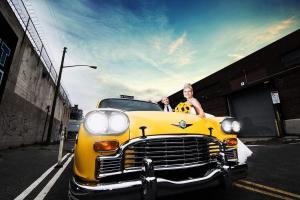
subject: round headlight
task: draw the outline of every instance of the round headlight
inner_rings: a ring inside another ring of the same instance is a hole
[[[111,112],[111,113],[109,117],[109,132],[114,133],[121,133],[125,132],[128,128],[129,126],[129,122],[128,118],[125,113],[119,112]]]
[[[241,126],[239,122],[237,121],[233,121],[232,124],[232,130],[235,132],[239,132],[241,130]]]
[[[108,129],[109,123],[108,125],[108,120],[107,115],[103,112],[95,111],[88,114],[87,114],[84,125],[85,125],[85,127],[88,131],[89,133],[93,134],[106,133]]]
[[[129,127],[129,119],[127,115],[121,111],[113,109],[101,109],[103,110],[99,110],[93,111],[87,114],[84,122],[84,126],[89,133],[95,135],[112,135],[121,134],[125,132]]]
[[[227,120],[224,120],[221,125],[224,132],[229,133],[232,131],[232,125],[231,121]]]

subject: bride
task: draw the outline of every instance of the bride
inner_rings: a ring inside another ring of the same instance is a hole
[[[205,117],[205,114],[203,110],[201,105],[197,99],[193,97],[193,89],[191,84],[189,83],[188,83],[184,85],[183,92],[184,97],[187,99],[187,104],[188,102],[191,106],[191,108],[189,112],[191,114],[195,114],[200,116],[201,117]]]
[[[187,103],[190,104],[191,107],[189,111],[189,114],[193,114],[198,115],[201,117],[212,117],[212,115],[205,113],[204,112],[200,103],[197,99],[193,97],[193,89],[191,84],[189,83],[188,83],[184,85],[183,92],[184,97],[187,99]],[[237,142],[238,156],[238,162],[241,164],[246,163],[247,158],[251,156],[253,153],[242,141],[237,138],[238,144]]]

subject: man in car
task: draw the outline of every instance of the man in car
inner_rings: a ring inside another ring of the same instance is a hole
[[[163,97],[162,100],[163,105],[164,103],[164,109],[163,107],[164,112],[173,112],[172,108],[169,103],[169,99],[167,97]]]

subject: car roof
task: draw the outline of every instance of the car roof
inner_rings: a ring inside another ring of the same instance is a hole
[[[127,98],[106,98],[101,100],[100,99],[100,103],[105,100],[110,100],[111,99],[116,100],[114,99],[119,100],[127,100],[133,101],[146,102],[147,103],[158,104],[153,102],[143,100],[139,100]]]

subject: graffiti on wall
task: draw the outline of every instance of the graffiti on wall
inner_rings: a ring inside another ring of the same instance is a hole
[[[3,135],[14,136],[22,136],[27,134],[31,132],[33,128],[28,119],[20,117],[15,114],[6,112],[1,112],[0,115],[0,127],[2,127],[2,129]],[[18,126],[15,125],[18,124]]]
[[[3,42],[1,37],[0,39],[0,85],[1,85],[3,77],[4,77],[4,69],[7,58],[10,54],[11,50],[4,41]]]
[[[0,13],[0,64],[0,104],[1,102],[7,80],[9,75],[10,67],[13,57],[14,52],[18,41],[18,38],[13,30],[8,23],[4,16]]]

